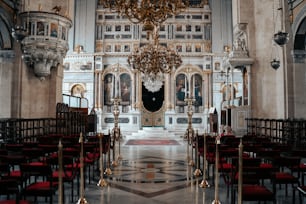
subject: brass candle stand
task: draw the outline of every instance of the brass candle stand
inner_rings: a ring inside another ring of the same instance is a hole
[[[121,142],[120,142],[122,138],[120,127],[118,129],[118,155],[117,160],[120,161],[124,158],[122,156],[121,153]]]
[[[113,107],[114,123],[114,127],[112,131],[113,141],[113,157],[112,166],[114,167],[118,166],[118,163],[116,159],[115,158],[116,152],[116,148],[115,148],[117,139],[120,139],[120,133],[118,123],[119,125],[119,116],[120,112],[119,107],[121,100],[121,98],[119,97],[117,97],[112,100],[113,102]]]
[[[242,138],[240,139],[239,150],[239,172],[238,170],[239,174],[237,175],[239,175],[238,180],[238,204],[242,204],[242,193],[243,177],[243,147]]]
[[[79,141],[81,150],[80,153],[80,194],[81,196],[77,202],[77,204],[86,204],[88,203],[85,198],[84,195],[84,145],[83,147],[84,140],[83,135],[84,134],[80,133]]]
[[[59,190],[58,191],[58,203],[61,204],[63,203],[63,176],[62,178],[63,172],[63,146],[61,142],[61,140],[59,140],[58,149],[58,169],[59,167],[58,172],[58,183],[59,181],[58,186]]]
[[[216,138],[215,160],[215,200],[211,203],[214,204],[221,204],[221,202],[219,200],[219,174],[218,176],[219,172],[218,170],[219,166],[219,147],[220,141],[220,137],[219,134]]]
[[[185,100],[186,104],[187,102],[188,111],[187,109],[188,122],[188,126],[186,131],[187,141],[187,150],[188,154],[187,156],[188,162],[190,166],[194,166],[193,155],[193,151],[192,146],[193,142],[194,130],[192,126],[193,107],[193,105],[194,101],[195,103],[195,99],[192,97],[187,97]],[[191,155],[191,160],[189,157],[189,145],[191,145],[192,154]]]
[[[110,151],[111,137],[110,132],[109,130],[108,135],[109,135],[107,143],[108,144],[107,157],[108,157],[107,162],[107,168],[105,170],[105,174],[108,175],[112,175],[112,171],[110,167],[111,163],[110,165],[111,161],[110,163]]]
[[[203,188],[207,188],[210,187],[210,186],[207,180],[206,179],[206,172],[207,168],[206,155],[207,151],[206,142],[206,131],[203,136],[203,177],[202,181],[199,185],[199,187]]]
[[[102,143],[104,135],[103,133],[99,133],[98,135],[99,139],[99,143],[100,159],[99,157],[100,161],[100,179],[97,185],[97,186],[104,187],[108,185],[106,181],[104,179],[104,175],[103,160],[103,143]]]
[[[198,147],[198,141],[199,143],[198,136],[198,131],[196,131],[196,136],[195,134],[196,139],[195,152],[196,161],[197,167],[194,172],[194,176],[199,177],[201,174],[202,176],[202,173],[199,167],[199,162]]]

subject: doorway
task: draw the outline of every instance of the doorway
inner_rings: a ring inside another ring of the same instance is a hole
[[[143,105],[142,110],[142,126],[145,127],[163,127],[164,125],[164,85],[162,86],[160,90],[156,92],[153,92],[149,91],[142,83],[142,101]]]

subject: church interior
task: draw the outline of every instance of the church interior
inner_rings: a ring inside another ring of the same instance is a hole
[[[306,203],[306,0],[93,0],[0,0],[0,204],[89,203],[150,203],[154,204],[179,203],[247,204],[252,203]]]

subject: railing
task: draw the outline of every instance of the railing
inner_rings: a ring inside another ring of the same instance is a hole
[[[0,119],[0,143],[12,143],[35,142],[40,136],[47,136],[50,134],[73,135],[79,134],[80,132],[85,133],[88,131],[88,108],[80,108],[70,107],[66,104],[62,103],[58,103],[56,109],[56,118],[36,118],[32,119],[16,118],[10,118]]]
[[[274,119],[252,118],[247,118],[247,131],[249,135],[254,135],[268,138],[275,142],[289,144],[295,147],[299,148],[306,147],[306,119]]]
[[[1,139],[0,143],[12,143],[31,142],[35,141],[37,137],[47,135],[51,133],[55,133],[56,131],[56,120],[52,118],[27,119],[15,119],[11,118],[9,119],[0,119],[0,139]]]

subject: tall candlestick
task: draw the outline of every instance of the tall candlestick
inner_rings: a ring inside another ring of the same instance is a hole
[[[239,171],[238,176],[239,174],[238,183],[238,204],[242,204],[242,192],[243,176],[243,149],[242,138],[240,139],[239,150]]]
[[[110,148],[111,140],[110,129],[108,132],[108,137],[109,135],[107,143],[108,144],[108,148],[107,153],[108,151],[107,155],[108,153],[108,158],[107,167],[105,171],[105,172],[107,175],[111,175],[112,173],[110,166]]]
[[[98,133],[99,141],[100,157],[100,179],[97,185],[101,187],[103,187],[107,186],[107,184],[103,177],[104,172],[103,163],[103,135],[104,137],[103,133],[99,134]]]
[[[63,148],[61,141],[62,140],[59,140],[58,149],[58,165],[59,169],[58,170],[58,183],[59,181],[58,186],[59,190],[57,191],[59,191],[58,196],[58,203],[61,204],[63,203],[63,180],[62,176],[63,172],[63,166],[62,162]]]
[[[197,167],[195,171],[194,172],[194,176],[198,176],[197,177],[201,175],[202,172],[201,171],[199,167],[199,161],[198,146],[199,145],[198,142],[199,142],[198,137],[198,129],[196,132],[196,142],[195,151],[196,163]]]
[[[77,203],[78,204],[87,204],[87,202],[84,196],[84,157],[83,153],[84,155],[83,142],[83,135],[81,132],[80,135],[79,141],[81,149],[80,154],[80,194],[81,196]]]
[[[219,152],[218,147],[220,143],[220,136],[217,136],[216,139],[216,148],[215,152],[216,150],[215,157],[215,201],[214,199],[213,204],[220,204],[219,198],[218,196],[219,180],[218,170],[219,166]]]
[[[206,146],[206,128],[204,132],[203,138],[204,142],[203,140],[203,177],[202,181],[199,186],[202,188],[206,188],[210,186],[207,181],[206,178],[206,151],[207,153]]]

